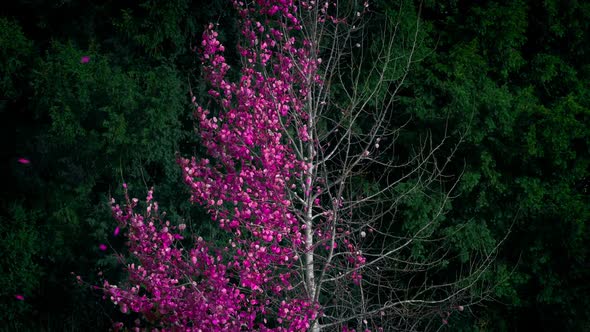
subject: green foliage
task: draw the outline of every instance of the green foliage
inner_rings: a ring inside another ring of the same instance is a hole
[[[99,172],[113,172],[108,167],[114,162],[120,168],[131,171],[134,176],[140,176],[138,168],[129,167],[130,164],[155,165],[164,176],[170,176],[175,171],[174,152],[178,148],[177,141],[185,138],[182,133],[181,117],[186,110],[180,81],[174,69],[165,64],[149,69],[138,66],[124,71],[119,67],[110,63],[106,57],[94,53],[89,63],[81,64],[79,60],[85,53],[76,49],[72,46],[55,43],[36,76],[33,85],[38,96],[37,107],[40,117],[49,116],[51,125],[42,140],[47,147],[52,145],[72,156],[72,149],[80,153],[80,159],[62,158],[60,167],[81,168],[78,179],[71,179],[78,187],[79,181],[94,181],[83,173],[92,170]],[[105,153],[101,159],[92,158],[98,150]]]
[[[195,21],[189,16],[191,13],[190,8],[191,2],[186,0],[177,0],[161,2],[159,1],[149,0],[139,4],[137,9],[126,8],[121,11],[121,17],[114,22],[116,28],[132,42],[143,49],[152,56],[173,58],[185,52],[187,47],[186,42],[188,36],[195,36],[198,32],[198,28]]]
[[[31,306],[28,302],[28,294],[32,294],[39,285],[43,276],[39,265],[36,261],[40,248],[38,242],[42,239],[35,225],[42,214],[38,211],[26,210],[22,205],[15,203],[10,210],[10,217],[0,217],[0,249],[3,254],[0,258],[0,283],[2,287],[0,291],[0,297],[15,300],[15,295],[26,295],[25,301],[19,302],[14,305],[9,305],[5,302],[0,302],[0,319],[4,322],[13,321],[12,328],[16,329],[23,326],[19,323],[26,318]]]
[[[416,65],[401,99],[400,107],[420,121],[415,128],[425,131],[448,124],[450,133],[464,134],[464,143],[459,147],[448,173],[464,174],[459,185],[459,193],[447,218],[459,232],[450,238],[462,258],[480,246],[489,249],[511,231],[501,248],[496,266],[485,278],[491,284],[496,284],[494,298],[509,305],[493,304],[478,312],[473,324],[479,330],[503,330],[523,328],[585,330],[590,322],[589,301],[579,294],[588,293],[584,280],[590,279],[587,244],[590,233],[587,226],[590,212],[590,199],[588,195],[590,131],[589,101],[588,46],[581,41],[589,38],[587,26],[590,15],[587,4],[552,1],[489,1],[482,3],[444,1],[424,4],[423,17],[434,28],[427,32],[426,46],[436,51]]]
[[[21,88],[19,84],[23,77],[23,71],[29,63],[33,51],[32,42],[26,38],[19,24],[15,21],[4,17],[0,17],[0,111],[4,111],[5,103],[20,96],[21,92]]]

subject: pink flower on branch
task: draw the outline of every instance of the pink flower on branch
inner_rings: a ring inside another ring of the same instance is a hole
[[[307,102],[315,88],[322,84],[318,72],[321,60],[317,59],[318,47],[313,41],[303,38],[298,4],[290,0],[278,1],[259,0],[247,5],[239,0],[232,3],[241,15],[242,39],[237,51],[243,59],[238,79],[234,82],[224,55],[225,47],[219,40],[213,24],[209,24],[202,36],[200,54],[205,78],[211,87],[207,94],[217,103],[218,108],[212,111],[201,106],[193,99],[200,138],[209,158],[178,158],[184,181],[191,189],[191,201],[200,204],[232,239],[227,247],[213,249],[201,237],[195,240],[192,248],[183,248],[179,245],[185,225],[174,226],[158,212],[150,190],[146,199],[147,205],[143,213],[136,212],[138,200],[129,198],[125,187],[126,203],[122,206],[112,203],[113,215],[121,227],[127,227],[130,251],[136,259],[134,263],[125,265],[129,274],[128,287],[117,287],[105,281],[106,296],[124,312],[140,312],[145,319],[167,327],[186,326],[207,331],[239,330],[282,331],[308,331],[322,313],[317,285],[312,276],[321,272],[311,264],[311,258],[320,252],[326,256],[337,247],[347,251],[337,256],[338,264],[351,267],[355,271],[343,279],[344,284],[358,284],[362,278],[358,267],[365,262],[353,241],[336,239],[338,243],[330,243],[332,220],[309,227],[311,219],[301,220],[302,212],[320,208],[318,195],[324,191],[312,181],[313,164],[304,158],[298,146],[287,139],[292,131],[295,140],[308,148],[317,144],[308,122],[313,120]],[[294,195],[302,196],[301,200],[295,200]]]
[[[122,207],[113,203],[113,214],[119,223],[126,225],[129,229],[129,248],[139,262],[128,264],[129,281],[132,286],[128,288],[114,286],[105,281],[103,285],[107,296],[125,312],[131,311],[141,313],[148,320],[156,319],[165,326],[188,326],[209,331],[236,331],[242,328],[253,330],[256,326],[256,312],[270,300],[261,298],[259,293],[244,292],[236,285],[230,282],[228,271],[232,266],[222,262],[223,251],[211,252],[206,243],[200,238],[195,241],[193,249],[185,251],[174,244],[182,238],[168,221],[162,221],[155,213],[146,218],[148,211],[141,215],[133,211],[137,204],[126,195],[126,205]],[[140,287],[144,295],[139,295]],[[152,196],[151,190],[148,195]]]

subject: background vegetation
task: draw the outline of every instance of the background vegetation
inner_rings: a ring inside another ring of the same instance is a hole
[[[15,1],[0,15],[0,111],[3,183],[0,195],[0,329],[28,331],[106,330],[118,314],[98,294],[76,284],[72,272],[90,283],[97,281],[98,270],[117,276],[117,260],[97,247],[104,242],[116,251],[123,247],[122,239],[111,236],[114,225],[107,203],[110,195],[120,195],[120,184],[126,181],[135,195],[141,195],[154,184],[157,198],[175,223],[182,220],[213,240],[222,238],[202,214],[188,203],[188,194],[180,179],[173,153],[199,154],[199,146],[194,137],[188,90],[203,96],[197,58],[193,49],[206,22],[219,22],[229,46],[235,38],[235,16],[222,1],[29,1]],[[434,1],[404,5],[384,0],[372,7],[376,12],[399,16],[403,27],[409,27],[418,11],[421,17],[419,54],[396,107],[401,119],[413,118],[400,139],[401,151],[427,132],[440,140],[446,127],[452,138],[464,138],[446,173],[462,177],[444,221],[452,250],[464,261],[479,251],[489,250],[509,233],[498,254],[494,268],[484,277],[497,286],[489,301],[450,318],[448,329],[469,331],[558,330],[590,330],[590,229],[590,4],[576,0]],[[419,194],[404,201],[405,219],[420,220],[431,208]],[[30,164],[19,164],[18,158],[30,159]],[[16,300],[14,294],[23,294],[25,301]],[[81,63],[82,56],[89,56],[89,63]]]

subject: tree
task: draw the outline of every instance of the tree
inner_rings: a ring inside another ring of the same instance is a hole
[[[425,2],[422,19],[429,40],[426,44],[435,49],[432,55],[414,66],[398,109],[414,115],[416,127],[436,128],[448,123],[450,132],[470,127],[448,170],[465,170],[453,208],[447,215],[454,222],[471,219],[470,227],[462,227],[456,234],[462,248],[472,248],[495,238],[502,238],[512,224],[511,235],[503,245],[495,263],[495,273],[485,277],[504,281],[491,294],[496,301],[466,318],[466,332],[486,327],[495,331],[524,330],[588,330],[590,326],[590,306],[586,281],[590,276],[588,252],[590,200],[587,192],[589,175],[590,113],[589,82],[588,50],[590,7],[587,3],[551,1],[506,1],[458,2],[453,0]]]
[[[114,214],[121,227],[129,227],[130,249],[137,260],[127,266],[131,282],[123,288],[104,283],[106,294],[125,311],[139,312],[156,328],[179,326],[208,330],[322,330],[419,329],[447,323],[450,314],[480,300],[488,288],[477,284],[493,259],[493,251],[483,252],[478,259],[455,262],[443,228],[444,213],[450,206],[450,193],[457,179],[445,176],[445,168],[462,137],[447,145],[447,137],[435,144],[428,136],[419,138],[414,150],[396,151],[396,140],[404,134],[405,119],[397,118],[392,106],[413,61],[419,41],[418,14],[405,10],[384,16],[388,28],[374,35],[362,27],[372,12],[367,2],[259,1],[251,3],[232,1],[240,15],[242,38],[237,48],[243,64],[239,72],[232,71],[224,56],[225,49],[213,24],[208,25],[203,35],[201,56],[211,99],[219,108],[210,110],[194,101],[199,136],[210,158],[178,158],[192,201],[204,206],[219,226],[233,236],[226,247],[212,250],[198,237],[189,251],[173,243],[183,240],[184,225],[176,227],[159,215],[150,190],[145,214],[133,212],[139,200],[126,198],[126,206],[113,205]],[[412,29],[391,24],[403,14],[416,18]],[[457,274],[442,273],[451,262]],[[419,204],[418,215],[406,212]],[[370,41],[373,37],[381,43],[380,48]]]

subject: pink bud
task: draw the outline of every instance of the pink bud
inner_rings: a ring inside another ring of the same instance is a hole
[[[464,309],[465,308],[461,305],[460,305],[456,308],[460,311],[463,311]]]
[[[19,294],[15,294],[14,296],[17,300],[21,301],[25,301],[23,300],[25,299],[23,295]]]
[[[105,244],[101,244],[100,243],[99,248],[101,251],[105,251],[107,250],[107,246]]]
[[[82,56],[80,60],[80,63],[88,63],[90,60],[90,56]]]
[[[116,236],[119,234],[120,230],[120,228],[118,227],[116,227],[113,233],[115,237]]]
[[[19,158],[18,161],[19,163],[24,164],[29,164],[30,162],[31,161],[25,158]]]

